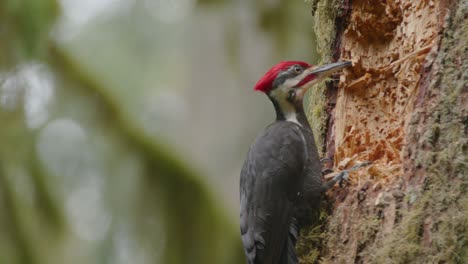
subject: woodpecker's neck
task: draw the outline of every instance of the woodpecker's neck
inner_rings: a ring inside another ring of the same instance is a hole
[[[288,121],[296,123],[304,127],[305,128],[309,128],[310,126],[307,119],[306,115],[304,111],[302,100],[298,102],[292,103],[284,103],[282,104],[278,102],[273,98],[270,98],[274,106],[276,113],[276,121]]]

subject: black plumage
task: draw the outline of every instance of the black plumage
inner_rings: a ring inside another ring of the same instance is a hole
[[[283,62],[271,68],[257,84],[255,89],[266,93],[274,105],[277,117],[275,122],[267,127],[250,148],[241,172],[240,185],[240,223],[241,235],[248,264],[294,264],[298,262],[295,250],[295,246],[300,227],[318,213],[322,194],[340,178],[336,178],[326,184],[322,184],[321,171],[321,165],[311,129],[303,109],[302,98],[308,85],[312,82],[337,70],[350,65],[348,62],[335,63],[318,68],[303,62]]]
[[[258,137],[250,149],[245,163],[241,173],[240,194],[241,208],[241,233],[245,251],[249,264],[272,263],[298,263],[294,249],[298,231],[298,221],[306,218],[305,214],[315,212],[314,208],[319,206],[322,190],[322,185],[320,163],[309,125],[305,127],[285,120],[274,123],[268,127],[262,135]]]

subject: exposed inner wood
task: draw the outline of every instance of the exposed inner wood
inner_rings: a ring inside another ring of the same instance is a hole
[[[329,16],[329,20],[337,22],[335,43],[331,44],[333,60],[353,60],[354,66],[341,75],[338,87],[330,82],[327,91],[328,119],[326,141],[326,157],[333,157],[335,172],[350,168],[364,161],[373,161],[372,165],[361,168],[350,175],[351,185],[346,188],[335,188],[329,192],[329,199],[332,203],[333,211],[322,228],[325,235],[312,229],[302,232],[297,245],[307,245],[300,256],[300,264],[317,263],[449,263],[466,262],[463,231],[466,224],[466,191],[461,179],[466,175],[466,163],[461,158],[466,151],[466,113],[463,109],[466,68],[462,61],[466,52],[467,26],[467,0],[418,1],[402,0],[372,1],[368,0],[336,1],[316,0],[320,19],[338,4],[344,5],[344,11]],[[316,30],[319,39],[325,32]],[[331,179],[337,173],[324,176]]]
[[[426,64],[430,64],[434,56],[427,56],[437,52],[439,44],[445,9],[438,1],[428,1],[394,0],[382,1],[354,0],[349,20],[342,36],[340,51],[342,60],[353,60],[353,68],[346,70],[340,81],[335,110],[333,131],[335,136],[334,163],[337,169],[349,168],[358,162],[373,161],[372,166],[351,174],[351,181],[365,181],[371,179],[375,181],[391,181],[402,176],[402,150],[405,144],[405,130],[417,95],[418,85]]]

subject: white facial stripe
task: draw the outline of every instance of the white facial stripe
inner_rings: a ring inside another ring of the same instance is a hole
[[[288,93],[293,89],[295,89],[295,95],[296,100],[302,100],[302,98],[305,93],[312,84],[316,83],[320,78],[312,80],[308,83],[302,87],[298,88],[293,88],[302,80],[314,70],[309,68],[305,70],[301,74],[293,78],[287,80],[277,88],[270,93],[270,97],[271,96],[278,102],[279,106],[282,110],[286,121],[292,122],[297,124],[301,126],[301,125],[297,119],[297,115],[294,106],[288,99]]]
[[[309,74],[309,72],[308,70],[304,70],[301,74],[293,78],[289,79],[288,79],[281,85],[283,86],[290,87],[290,88],[294,87],[303,79]]]
[[[288,94],[290,87],[284,84],[279,87],[271,92],[271,96],[275,98],[283,112],[285,116],[286,121],[297,123],[299,125],[301,125],[297,119],[296,112],[294,107],[292,103],[287,100]]]

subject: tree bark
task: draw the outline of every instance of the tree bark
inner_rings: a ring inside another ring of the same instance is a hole
[[[319,0],[313,2],[317,38],[322,60],[353,60],[353,68],[345,72],[338,81],[328,84],[326,91],[310,95],[328,109],[324,113],[326,122],[313,122],[321,126],[315,131],[325,131],[317,137],[323,147],[323,155],[332,159],[334,170],[346,169],[362,161],[372,161],[372,165],[352,174],[348,188],[333,189],[329,194],[333,210],[318,240],[314,229],[303,232],[299,244],[302,263],[468,263],[468,198],[466,194],[467,184],[468,114],[468,91],[466,83],[468,76],[467,47],[468,33],[468,0],[419,1],[401,0],[377,1],[357,0],[351,1]],[[319,247],[307,252],[303,247],[309,243]],[[311,114],[312,121],[318,117]]]

